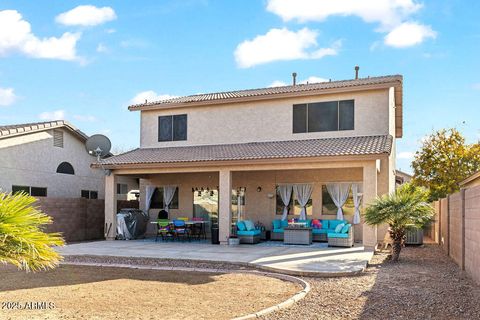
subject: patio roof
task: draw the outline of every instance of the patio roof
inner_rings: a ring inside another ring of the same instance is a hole
[[[102,164],[106,167],[140,164],[155,164],[224,161],[270,159],[282,159],[318,157],[347,156],[384,155],[389,155],[391,151],[393,138],[391,135],[377,135],[375,136],[363,136],[285,141],[258,142],[235,144],[212,145],[154,148],[140,148],[103,160]]]

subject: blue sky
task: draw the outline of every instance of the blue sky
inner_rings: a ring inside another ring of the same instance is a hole
[[[470,142],[478,142],[480,110],[477,101],[480,97],[480,21],[477,16],[480,9],[480,2],[452,0],[318,0],[210,1],[206,0],[166,1],[4,1],[0,2],[0,124],[18,123],[65,118],[88,134],[103,133],[110,137],[117,151],[137,147],[139,143],[139,113],[127,111],[126,107],[133,101],[208,92],[269,86],[273,83],[290,83],[291,73],[297,71],[299,80],[352,79],[356,63],[360,66],[360,76],[395,74],[404,74],[404,137],[398,141],[398,167],[408,172],[412,155],[422,138],[433,130],[445,127],[458,127]]]

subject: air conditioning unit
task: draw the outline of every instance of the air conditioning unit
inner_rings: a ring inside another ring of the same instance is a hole
[[[413,228],[409,228],[406,233],[406,237],[405,244],[410,244],[419,245],[423,244],[423,229]]]

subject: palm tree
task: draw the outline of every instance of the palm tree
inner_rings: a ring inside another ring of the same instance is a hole
[[[390,226],[389,231],[390,235],[393,240],[392,251],[392,261],[398,261],[400,253],[406,233],[407,229],[413,227],[422,228],[432,219],[434,212],[433,207],[427,202],[428,196],[428,192],[424,189],[415,186],[410,184],[405,184],[392,193],[379,197],[370,205],[366,208],[365,215],[365,222],[370,225],[378,225],[386,223]]]
[[[14,265],[21,269],[28,271],[34,271],[50,269],[56,267],[62,258],[52,247],[64,245],[64,241],[59,233],[46,233],[41,229],[44,225],[52,223],[52,218],[40,211],[34,204],[37,199],[24,193],[9,194],[5,193],[0,193],[0,262],[5,264],[9,263]]]

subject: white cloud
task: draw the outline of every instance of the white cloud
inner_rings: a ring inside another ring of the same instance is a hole
[[[107,53],[109,51],[107,46],[102,43],[99,43],[97,46],[96,51],[100,53]]]
[[[436,32],[432,30],[430,26],[423,25],[415,22],[405,22],[396,27],[385,36],[385,44],[394,47],[399,48],[403,48],[413,46],[422,43],[425,39],[429,38],[436,39]]]
[[[328,48],[323,48],[317,49],[318,45],[316,40],[318,33],[305,27],[297,32],[288,30],[287,28],[277,29],[274,28],[269,30],[265,35],[260,35],[251,40],[246,40],[238,45],[234,54],[238,66],[242,68],[248,68],[257,65],[277,61],[282,61],[300,59],[319,59],[325,56],[332,55],[336,55],[341,45],[341,41],[336,41]]]
[[[273,81],[270,85],[267,86],[270,87],[277,87],[286,86],[288,85],[284,82],[279,80],[277,80]]]
[[[328,79],[327,79],[315,76],[311,76],[297,83],[302,84],[308,84],[324,82],[328,82],[330,80]],[[275,80],[267,87],[277,87],[291,85],[289,84],[288,84],[283,81],[279,80]]]
[[[17,10],[4,10],[0,12],[0,56],[4,56],[16,52],[22,53],[30,57],[37,58],[67,60],[82,60],[76,54],[76,42],[81,38],[81,33],[74,33],[66,32],[60,37],[39,38],[32,33],[30,23],[22,18],[22,16]]]
[[[80,5],[66,12],[60,14],[55,18],[56,22],[64,25],[71,26],[94,26],[102,24],[109,21],[115,20],[117,17],[114,10],[110,7],[103,7],[99,8],[92,5]]]
[[[308,84],[315,83],[327,82],[330,80],[323,78],[314,76],[310,76],[310,77],[306,79],[299,82],[299,84],[305,84],[310,83]]]
[[[78,121],[85,122],[95,122],[99,120],[94,116],[90,115],[89,115],[73,115],[73,118]]]
[[[405,159],[409,160],[414,158],[414,153],[412,152],[399,152],[397,155],[397,159]]]
[[[16,101],[17,97],[14,92],[14,89],[12,88],[0,88],[0,106],[7,106],[12,104]]]
[[[294,1],[286,0],[268,0],[267,6],[267,10],[279,16],[285,21],[295,20],[302,23],[309,21],[314,21],[321,22],[330,17],[336,16],[345,17],[352,16],[357,17],[368,23],[374,23],[378,24],[376,31],[384,33],[388,33],[384,40],[386,45],[398,48],[411,46],[422,43],[426,39],[431,38],[435,38],[436,34],[431,27],[410,21],[413,15],[424,6],[416,0],[315,0],[298,0]],[[370,50],[374,50],[378,45],[376,42]]]
[[[285,21],[296,20],[300,22],[315,21],[323,21],[332,16],[356,16],[369,23],[379,23],[382,28],[390,28],[401,23],[405,19],[420,9],[422,5],[413,0],[337,0],[333,1],[329,0],[269,0],[267,6],[267,10],[279,16]]]
[[[171,99],[177,97],[172,95],[164,94],[158,94],[154,91],[152,90],[148,90],[150,91],[144,91],[139,93],[134,97],[130,100],[130,104],[134,105],[135,104],[141,104],[146,102],[151,102]]]
[[[65,119],[66,114],[64,110],[55,110],[57,111],[45,112],[41,113],[38,117],[42,120],[48,120],[46,121],[53,120],[61,120]]]

